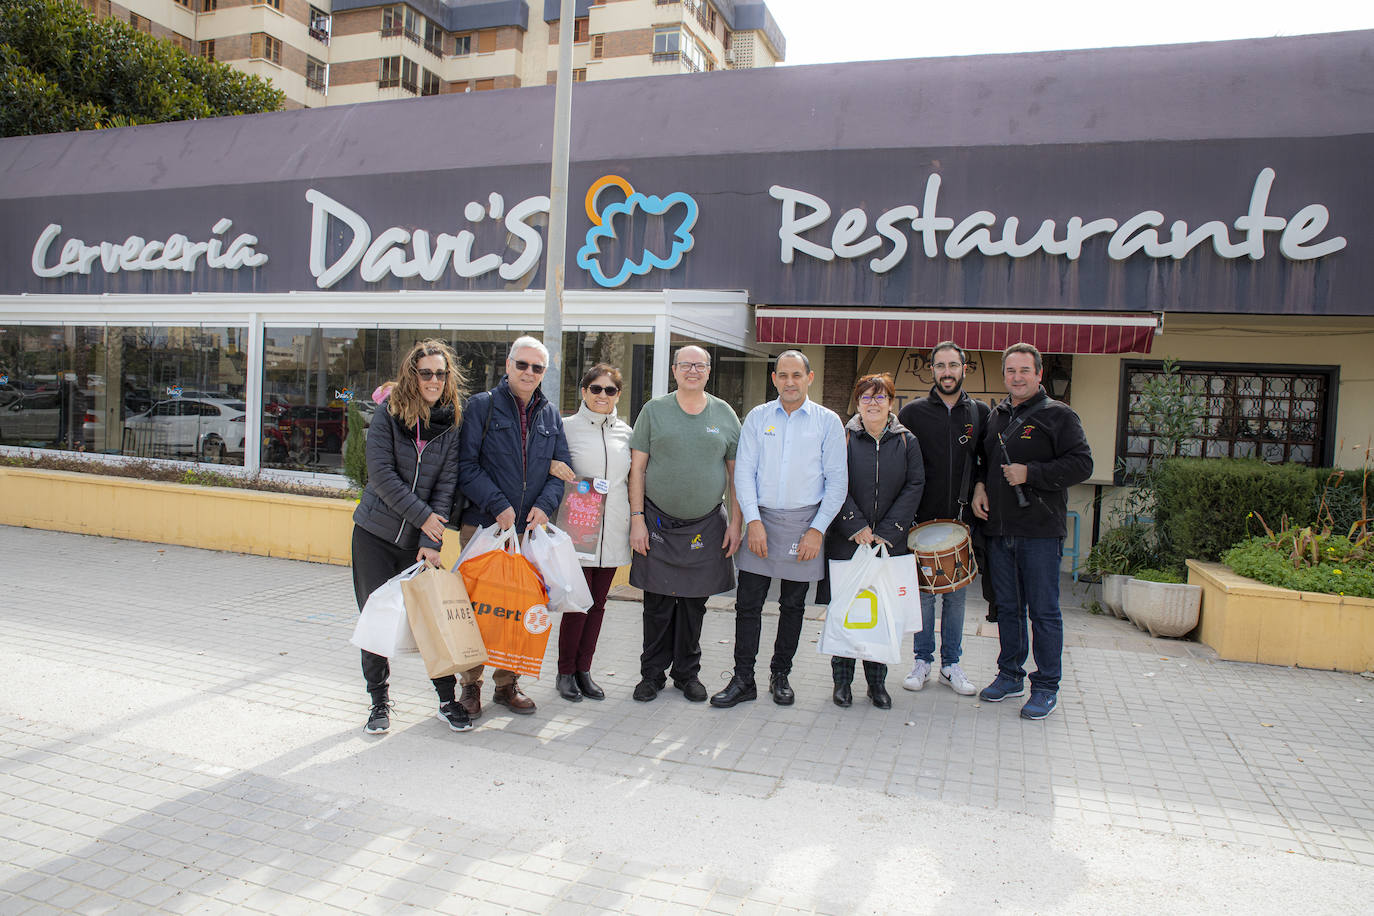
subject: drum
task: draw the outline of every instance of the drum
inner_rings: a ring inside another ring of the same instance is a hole
[[[955,520],[931,520],[914,527],[908,537],[908,546],[915,555],[920,591],[930,594],[942,594],[955,591],[969,584],[977,574],[977,564],[973,557],[971,536],[967,525]]]

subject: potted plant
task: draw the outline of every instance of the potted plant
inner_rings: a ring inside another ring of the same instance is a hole
[[[1123,606],[1126,616],[1140,628],[1148,631],[1151,636],[1182,637],[1192,631],[1198,624],[1202,593],[1201,586],[1186,584],[1182,575],[1173,570],[1148,568],[1137,570],[1123,588]]]
[[[1090,551],[1084,565],[1084,572],[1102,582],[1102,603],[1117,617],[1124,618],[1123,599],[1124,586],[1131,577],[1133,570],[1150,563],[1153,556],[1150,525],[1140,522],[1128,522],[1106,532]]]

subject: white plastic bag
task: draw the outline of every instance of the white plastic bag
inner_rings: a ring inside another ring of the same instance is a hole
[[[390,657],[397,654],[418,651],[408,620],[401,584],[421,571],[426,564],[419,561],[373,591],[365,603],[350,641],[355,646],[381,656]]]
[[[550,609],[570,613],[585,613],[592,607],[593,599],[578,560],[572,539],[567,533],[551,524],[528,527],[522,542],[524,554],[534,565],[544,579]]]
[[[890,566],[891,559],[884,548],[859,546],[849,561],[829,561],[832,599],[828,607],[818,649],[819,653],[896,665],[904,663],[901,634],[906,615]]]
[[[461,551],[455,568],[463,562],[475,556],[488,552],[501,549],[507,540],[514,536],[514,528],[503,531],[496,523],[492,525],[478,529]]]

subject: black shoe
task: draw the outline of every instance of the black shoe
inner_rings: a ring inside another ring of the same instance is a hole
[[[868,695],[874,706],[880,709],[889,709],[893,706],[891,697],[886,690],[884,685],[871,685],[868,690]]]
[[[369,718],[365,726],[365,732],[369,734],[382,734],[387,732],[390,726],[389,713],[393,705],[387,699],[373,704],[371,708]]]
[[[844,708],[850,707],[852,703],[852,695],[851,684],[836,684],[833,693],[833,702],[838,706]]]
[[[641,680],[635,688],[633,692],[633,699],[642,702],[649,702],[655,699],[660,689],[659,685],[646,678]]]
[[[706,689],[699,679],[694,676],[688,680],[680,682],[675,682],[675,686],[680,690],[688,701],[696,703],[703,702],[707,699],[707,693]]]
[[[437,714],[440,719],[446,722],[453,731],[462,732],[473,728],[472,720],[467,711],[456,699],[441,704]]]
[[[773,674],[770,679],[770,690],[775,704],[785,706],[794,704],[795,695],[788,682],[787,674]]]
[[[737,676],[730,680],[725,689],[719,692],[710,698],[711,706],[719,708],[731,708],[741,702],[756,700],[758,695],[756,685],[752,682],[746,682]]]
[[[572,674],[559,674],[556,678],[556,689],[560,696],[566,700],[573,702],[581,702],[582,696]]]
[[[604,692],[591,678],[589,670],[588,672],[577,672],[573,675],[577,687],[581,694],[589,699],[596,700],[603,700],[605,696]]]

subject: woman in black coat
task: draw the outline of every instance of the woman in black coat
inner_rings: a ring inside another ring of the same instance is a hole
[[[455,355],[443,341],[428,339],[417,342],[403,361],[396,382],[370,424],[366,444],[368,480],[353,518],[352,561],[355,596],[360,611],[373,591],[414,563],[423,561],[438,566],[445,529],[457,491],[459,407],[464,393]],[[389,659],[362,649],[362,668],[372,705],[365,729],[370,734],[384,733],[390,728]],[[438,716],[457,732],[472,728],[468,714],[455,700],[455,677],[451,675],[432,680],[440,701]]]
[[[895,387],[891,376],[873,374],[858,379],[852,393],[859,410],[846,426],[849,486],[846,501],[828,531],[825,544],[827,560],[850,560],[858,545],[885,543],[891,556],[908,554],[907,536],[923,493],[924,465],[917,440],[893,415]],[[852,702],[851,683],[855,669],[855,658],[832,657],[835,705],[848,708]],[[887,665],[864,660],[864,668],[870,701],[880,709],[891,709],[892,701],[885,687]],[[817,603],[829,604],[829,578],[818,588]]]

